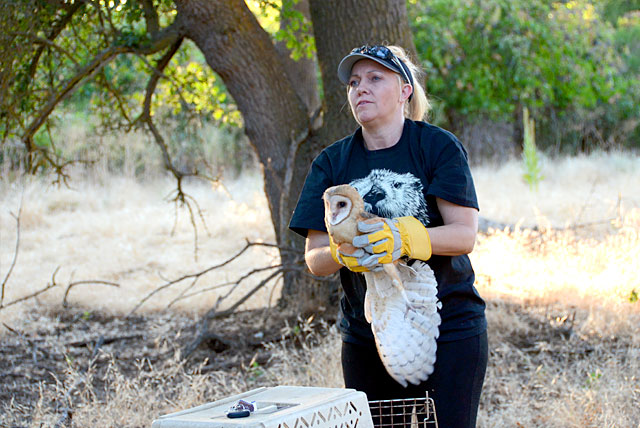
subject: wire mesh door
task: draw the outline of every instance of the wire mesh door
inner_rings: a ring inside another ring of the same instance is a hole
[[[384,400],[369,401],[369,405],[373,422],[375,428],[438,428],[436,413],[433,399],[429,398],[427,393],[425,397],[419,398]]]

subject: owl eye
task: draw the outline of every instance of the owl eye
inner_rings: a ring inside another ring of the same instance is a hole
[[[338,203],[338,207],[341,208],[347,207],[345,206],[347,205],[346,202],[342,201],[341,201],[339,202]]]

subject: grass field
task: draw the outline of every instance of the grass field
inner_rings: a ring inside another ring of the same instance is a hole
[[[545,161],[544,178],[536,193],[522,180],[520,162],[473,167],[482,217],[514,226],[480,235],[471,257],[477,274],[477,287],[488,303],[487,315],[490,328],[490,360],[480,411],[479,427],[640,427],[640,184],[640,158],[631,154],[617,153]],[[114,285],[91,283],[74,285],[66,298],[72,310],[120,316],[128,313],[143,298],[167,281],[217,265],[244,247],[246,242],[273,242],[274,236],[259,176],[248,174],[217,187],[192,182],[187,188],[201,206],[204,215],[198,218],[197,252],[194,243],[194,231],[187,211],[164,200],[174,186],[170,180],[139,181],[109,176],[76,178],[71,189],[52,187],[36,180],[0,183],[0,281],[4,279],[15,258],[17,216],[20,220],[19,250],[15,265],[4,289],[4,305],[34,293],[55,281],[57,285],[36,298],[0,309],[0,337],[9,337],[16,331],[26,336],[43,330],[51,312],[59,311],[67,286],[79,281],[104,281]],[[74,426],[149,426],[155,416],[260,385],[289,384],[340,386],[339,337],[332,326],[319,326],[312,321],[298,325],[302,339],[295,347],[286,342],[271,344],[269,363],[198,373],[174,358],[152,368],[141,361],[135,372],[122,373],[115,364],[99,375],[102,392],[98,394],[87,379],[90,374],[69,363],[67,372],[54,374],[57,381],[39,383],[39,402],[1,402],[0,426],[52,426],[61,414],[55,400],[74,401]],[[184,295],[232,281],[253,268],[278,263],[277,253],[259,246],[195,283],[183,281],[153,296],[137,312],[145,316],[170,313],[177,319],[195,319],[229,291],[228,285],[183,299]],[[277,285],[262,290],[242,307],[249,309],[272,305],[280,292]],[[259,275],[243,284],[246,290],[260,281]],[[235,290],[222,306],[230,304],[243,290]]]

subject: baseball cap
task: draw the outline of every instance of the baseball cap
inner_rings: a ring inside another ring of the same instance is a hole
[[[365,45],[361,47],[353,49],[348,55],[343,58],[338,67],[338,77],[343,84],[348,84],[351,74],[351,69],[356,62],[362,59],[369,59],[375,61],[400,75],[406,83],[410,84],[414,88],[413,79],[410,71],[404,62],[393,53],[387,46],[381,45],[377,45],[371,46]]]

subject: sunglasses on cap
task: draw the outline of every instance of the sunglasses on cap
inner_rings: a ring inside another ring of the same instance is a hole
[[[396,56],[387,46],[381,45],[365,45],[353,49],[341,62],[338,69],[338,74],[342,82],[347,84],[352,65],[360,59],[368,58],[373,60],[399,74],[405,82],[414,87],[413,79],[411,73],[405,63]],[[408,99],[411,100],[413,93]]]

